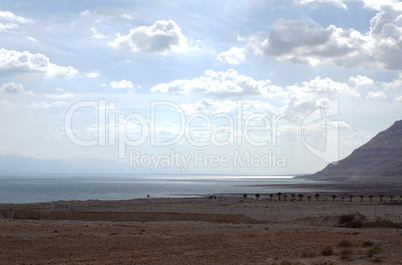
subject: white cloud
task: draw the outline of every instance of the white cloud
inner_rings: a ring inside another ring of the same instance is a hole
[[[400,3],[399,4],[397,0],[356,0],[354,1],[359,1],[363,3],[365,7],[371,8],[373,9],[380,10],[382,6],[386,6],[387,5],[397,7],[397,6],[401,6]],[[352,0],[296,0],[295,2],[299,4],[312,4],[316,3],[327,4],[327,3],[331,4],[347,9],[347,5],[344,3]]]
[[[140,51],[148,53],[165,53],[169,51],[181,52],[187,49],[187,38],[183,35],[180,27],[172,20],[167,21],[165,20],[158,20],[151,26],[141,26],[130,30],[130,34],[122,36],[118,34],[114,41],[107,43],[112,47],[120,48],[125,50],[136,51]]]
[[[227,72],[210,70],[205,71],[205,75],[191,80],[176,80],[170,83],[163,83],[151,88],[151,92],[172,93],[176,93],[187,94],[191,92],[207,93],[222,97],[254,95],[260,95],[268,98],[277,97],[286,97],[287,93],[281,88],[277,86],[271,85],[270,80],[255,80],[250,77],[238,74],[237,70],[229,69]]]
[[[0,71],[6,71],[9,73],[18,73],[23,72],[44,74],[50,76],[62,78],[69,78],[75,76],[78,72],[72,66],[64,67],[53,64],[50,62],[49,58],[44,55],[39,53],[33,54],[27,51],[20,52],[13,50],[5,50],[3,47],[0,51]]]
[[[20,27],[16,24],[12,23],[8,23],[4,24],[0,22],[0,32],[5,31],[12,29],[13,29]]]
[[[392,80],[391,82],[383,82],[381,83],[382,87],[386,90],[397,90],[402,88],[402,73],[400,73],[397,79]]]
[[[327,77],[323,79],[322,80],[320,76],[318,76],[314,79],[307,82],[305,81],[301,84],[303,85],[302,89],[305,91],[310,92],[328,92],[345,91],[349,91],[350,89],[348,85],[347,84],[333,81],[332,79]]]
[[[368,91],[367,98],[373,99],[386,98],[386,96],[384,92],[385,91],[377,91],[379,92],[370,91],[369,93]]]
[[[16,15],[11,12],[7,11],[0,11],[0,20],[13,22],[18,23],[26,24],[27,23],[33,23],[33,21],[29,19],[21,17]]]
[[[355,76],[351,76],[349,79],[349,83],[353,85],[358,87],[367,86],[372,86],[374,85],[374,81],[371,79],[365,76],[359,75]]]
[[[326,28],[309,28],[308,24],[303,21],[299,21],[279,19],[271,28],[269,33],[268,38],[255,34],[245,38],[241,38],[246,45],[247,54],[254,54],[262,57],[267,56],[273,56],[280,60],[284,60],[300,64],[316,65],[323,63],[332,62],[341,67],[360,67],[398,70],[402,69],[402,7],[398,8],[394,5],[392,6],[382,6],[380,10],[370,22],[370,31],[365,34],[353,29],[344,29],[331,25]]]
[[[244,53],[244,49],[235,47],[233,47],[229,50],[221,53],[217,56],[217,60],[221,62],[232,64],[236,65],[244,61],[245,61],[246,57]]]
[[[3,84],[0,88],[0,92],[3,93],[23,93],[24,89],[23,90],[23,85],[21,83],[17,83],[11,82],[9,83]]]
[[[95,18],[96,21],[99,22],[110,19],[115,18],[132,19],[133,17],[126,11],[122,9],[109,9],[105,7],[100,7],[102,8],[98,8],[94,11],[86,10],[81,13],[81,16]]]
[[[29,36],[28,36],[26,38],[31,41],[36,42],[38,41],[34,38]]]
[[[100,76],[100,73],[98,71],[94,71],[86,74],[86,77],[91,78],[96,78]]]
[[[342,8],[347,9],[347,8],[346,4],[342,3],[345,1],[344,0],[296,0],[296,3],[303,4],[320,3],[325,3],[323,4],[329,3],[333,4]]]
[[[101,39],[105,38],[107,37],[97,32],[95,28],[91,28],[92,36],[92,38]]]
[[[63,94],[55,94],[45,95],[46,98],[62,99],[67,98],[71,98],[75,96],[73,94],[65,93]]]
[[[133,89],[133,87],[134,87],[132,82],[130,81],[124,80],[122,80],[118,82],[116,81],[114,81],[109,84],[110,86],[111,87],[117,89]]]
[[[402,96],[397,96],[399,97],[395,97],[394,100],[396,102],[402,102]]]

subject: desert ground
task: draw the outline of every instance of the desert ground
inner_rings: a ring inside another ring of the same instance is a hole
[[[371,200],[367,197],[339,195],[334,199],[330,193],[319,195],[311,194],[293,198],[289,193],[287,198],[262,194],[258,199],[253,194],[249,194],[246,199],[241,195],[218,195],[199,198],[151,199],[138,199],[123,201],[64,201],[28,204],[0,204],[0,264],[279,264],[285,265],[292,264],[402,264],[402,205],[401,198],[384,197],[382,201],[377,195]]]

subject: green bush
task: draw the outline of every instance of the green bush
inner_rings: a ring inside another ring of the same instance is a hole
[[[375,247],[368,249],[366,253],[368,257],[373,257],[374,255],[379,253],[379,248],[380,247],[376,246]]]
[[[368,247],[373,245],[373,242],[369,241],[365,241],[362,243],[362,247]]]

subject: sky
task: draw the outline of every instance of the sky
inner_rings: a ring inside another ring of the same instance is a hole
[[[273,1],[262,0],[238,1],[221,0],[145,1],[16,1],[0,1],[0,155],[10,154],[44,159],[91,158],[113,160],[132,173],[217,174],[235,174],[264,175],[313,173],[342,158],[402,118],[402,2],[391,0],[295,0]]]

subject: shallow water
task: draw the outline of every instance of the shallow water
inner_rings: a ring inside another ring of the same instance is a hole
[[[246,193],[252,196],[257,193],[296,192],[301,190],[265,188],[266,187],[247,187],[247,185],[284,184],[306,183],[308,181],[301,179],[294,179],[293,176],[234,176],[212,175],[33,175],[31,176],[0,176],[0,203],[21,203],[44,202],[62,200],[88,200],[92,199],[107,200],[114,200],[140,198],[146,198],[148,194],[152,198],[198,196],[225,193]]]

